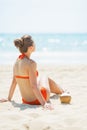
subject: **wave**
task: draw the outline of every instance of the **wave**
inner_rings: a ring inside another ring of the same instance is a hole
[[[53,63],[60,64],[87,64],[87,59],[86,61],[87,56],[87,52],[34,52],[36,53],[32,53],[31,58],[32,59],[36,61],[37,63],[46,64],[50,63],[53,64],[51,63],[55,64]],[[19,52],[8,52],[4,53],[1,53],[0,57],[1,61],[0,59],[0,64],[14,64],[15,61],[19,55]]]
[[[46,41],[49,43],[61,43],[61,40],[57,38],[51,38]]]

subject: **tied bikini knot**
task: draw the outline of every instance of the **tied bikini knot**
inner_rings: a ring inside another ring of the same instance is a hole
[[[17,58],[22,59],[26,56],[25,55],[23,52],[20,56],[19,54],[19,57]]]

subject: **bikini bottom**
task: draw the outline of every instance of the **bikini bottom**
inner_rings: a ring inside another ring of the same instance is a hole
[[[22,98],[22,102],[25,104],[36,105],[40,105],[41,104],[38,99],[37,99],[33,101],[29,102]],[[45,100],[47,99],[47,93],[46,88],[41,88],[40,90]]]

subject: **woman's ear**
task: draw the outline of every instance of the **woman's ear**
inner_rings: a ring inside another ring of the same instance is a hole
[[[30,52],[32,52],[36,49],[35,48],[34,46],[30,46],[29,48]]]

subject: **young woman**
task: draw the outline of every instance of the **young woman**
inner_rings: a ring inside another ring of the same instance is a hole
[[[50,92],[58,94],[62,94],[64,92],[53,80],[49,78],[45,78],[44,83],[39,78],[39,74],[37,69],[37,65],[36,62],[31,59],[30,60],[31,53],[35,51],[35,46],[34,41],[33,41],[31,36],[27,35],[25,35],[19,39],[14,40],[14,45],[18,48],[21,53],[21,54],[16,61],[13,68],[13,77],[9,92],[7,100],[3,99],[2,98],[2,102],[7,101],[11,101],[12,98],[17,84],[18,84],[22,99],[22,102],[26,104],[37,105],[41,104],[44,108],[51,109],[52,109],[52,105],[50,103],[46,103],[49,101],[50,96]]]

